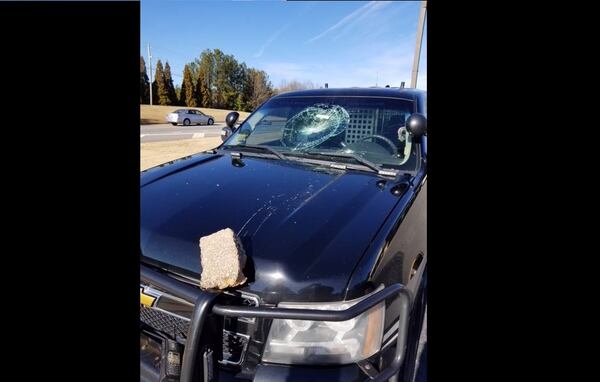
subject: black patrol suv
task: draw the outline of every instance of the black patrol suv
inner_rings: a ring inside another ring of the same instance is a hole
[[[426,303],[427,275],[426,205],[427,151],[426,92],[411,89],[385,88],[351,88],[347,89],[317,89],[280,94],[268,100],[237,126],[238,113],[229,114],[220,147],[146,170],[141,175],[140,367],[143,381],[382,381],[391,380],[412,382]],[[248,280],[243,285],[218,292],[199,289],[201,271],[199,238],[230,227],[242,243],[248,259],[243,271]]]

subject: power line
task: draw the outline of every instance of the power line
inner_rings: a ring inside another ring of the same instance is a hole
[[[182,53],[163,46],[159,46],[154,44],[153,47],[154,50],[163,51],[168,51],[184,57],[189,55],[187,55]],[[178,70],[174,69],[170,64],[172,71],[172,75],[183,79],[183,75],[177,74],[173,72],[178,72],[183,73],[183,69]],[[169,60],[165,59],[165,63]]]
[[[169,48],[159,46],[155,45],[154,44],[154,48],[160,50],[158,51],[164,50],[169,51],[169,52],[177,54],[181,56],[187,56],[187,54],[184,54],[180,52],[175,51]]]

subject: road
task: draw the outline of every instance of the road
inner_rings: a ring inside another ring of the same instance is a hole
[[[196,126],[173,126],[169,124],[140,125],[140,143],[149,142],[163,141],[212,137],[216,137],[220,136],[222,128],[225,127],[225,123],[216,123],[211,126],[202,125]]]

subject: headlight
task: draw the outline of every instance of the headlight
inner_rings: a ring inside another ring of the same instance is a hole
[[[289,364],[343,364],[354,363],[369,357],[376,353],[380,349],[383,333],[385,303],[381,302],[363,313],[350,320],[337,322],[327,321],[313,321],[278,319],[274,319],[270,331],[262,359],[266,362]],[[355,300],[331,303],[279,303],[278,307],[305,309],[334,310],[345,310],[367,296]]]

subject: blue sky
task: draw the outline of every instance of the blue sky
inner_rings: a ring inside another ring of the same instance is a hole
[[[313,81],[318,87],[328,82],[330,87],[399,85],[402,80],[409,86],[415,45],[420,1],[379,2],[353,1],[331,2],[240,1],[141,0],[141,52],[147,63],[147,43],[151,45],[153,66],[158,58],[170,63],[176,85],[181,82],[184,65],[200,55],[201,50],[218,48],[249,66],[265,70],[274,86],[278,86],[282,80]],[[426,89],[427,33],[425,28],[417,88]]]

